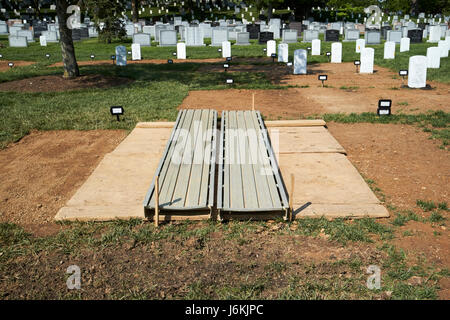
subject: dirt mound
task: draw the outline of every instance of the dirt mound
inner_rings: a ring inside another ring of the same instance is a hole
[[[8,62],[13,62],[15,67],[26,66],[31,65],[35,63],[36,62],[26,61],[7,61],[3,60],[1,61],[0,62],[0,72],[3,72],[9,70],[10,68],[8,64],[10,63]]]
[[[74,79],[65,79],[61,76],[53,75],[42,76],[0,83],[0,91],[34,92],[57,92],[82,89],[95,88],[108,88],[116,86],[125,85],[133,82],[134,80],[126,78],[110,77],[99,75],[87,75],[78,77]]]
[[[7,221],[27,225],[40,224],[52,221],[55,214],[63,206],[90,175],[105,154],[111,152],[122,140],[126,135],[125,131],[117,130],[99,130],[97,131],[60,131],[34,132],[24,138],[19,142],[0,151],[0,202],[0,221]]]

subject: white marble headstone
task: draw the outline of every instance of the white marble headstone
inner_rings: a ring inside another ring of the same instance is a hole
[[[448,42],[446,41],[441,40],[439,41],[438,42],[438,47],[440,50],[440,57],[443,58],[448,57],[449,55],[448,53],[449,49]]]
[[[427,67],[430,68],[439,68],[440,66],[440,61],[441,49],[438,47],[431,47],[427,48],[427,57],[426,55],[427,61]]]
[[[411,88],[422,88],[426,87],[427,69],[427,57],[418,55],[419,56],[414,56],[410,57],[409,62],[408,86]]]
[[[47,41],[46,37],[41,35],[39,38],[40,42],[40,46],[47,46]]]
[[[184,42],[181,42],[177,43],[177,59],[186,59],[186,44]]]
[[[274,40],[271,40],[267,41],[267,48],[266,52],[268,57],[269,57],[273,54],[276,53],[276,41]]]
[[[395,42],[391,41],[386,41],[384,45],[384,59],[395,59]]]
[[[331,48],[331,63],[341,63],[342,61],[342,43],[338,42],[333,42]]]
[[[132,53],[132,60],[141,60],[141,45],[138,43],[134,43],[131,45]]]
[[[298,49],[294,51],[294,74],[306,74],[307,72],[307,51],[303,49]]]
[[[288,61],[289,54],[288,45],[287,43],[280,43],[278,46],[278,62],[282,62],[287,63]]]
[[[231,43],[228,41],[223,41],[222,44],[222,57],[224,58],[231,57]]]
[[[405,52],[409,51],[410,47],[410,38],[405,37],[407,38],[402,38],[400,44],[400,52]]]
[[[314,57],[316,55],[320,55],[321,53],[321,40],[319,39],[316,39],[312,40],[312,51],[311,53]]]
[[[356,53],[360,53],[365,47],[365,39],[358,39],[357,41],[356,39],[356,44],[355,51]]]
[[[367,48],[363,47],[361,51],[360,58],[361,65],[360,66],[360,73],[373,73],[374,59],[374,49],[372,48]]]

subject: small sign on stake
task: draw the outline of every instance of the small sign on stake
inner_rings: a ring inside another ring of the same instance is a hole
[[[276,53],[272,53],[271,55],[273,64],[275,61],[275,57],[276,59],[277,55]]]
[[[122,106],[111,106],[110,109],[111,116],[112,115],[117,117],[117,121],[121,121],[120,120],[119,116],[124,114],[124,110]]]
[[[45,56],[49,59],[50,58],[50,54],[48,53],[46,53]]]
[[[111,59],[113,62],[113,64],[115,64],[116,56],[115,55],[111,55]]]
[[[177,53],[175,52],[172,53],[173,56],[177,56]]]
[[[285,64],[289,67],[293,66],[292,65],[292,62],[288,62]]]
[[[379,116],[384,115],[391,115],[391,107],[392,101],[389,99],[385,99],[387,100],[381,99],[383,100],[379,100],[378,105],[377,113]]]
[[[222,51],[222,49],[220,48],[218,48],[218,52],[221,53]]]
[[[227,63],[226,62],[223,66],[225,72],[227,72],[228,67],[229,69],[229,64]]]
[[[408,70],[399,70],[399,74],[402,78],[402,86],[404,86],[404,81],[406,76],[408,76]]]
[[[8,65],[10,68],[14,67],[14,63],[13,62],[9,62]]]
[[[233,84],[234,83],[233,79],[226,79],[226,84]]]
[[[0,53],[0,59],[4,58],[3,57],[2,53],[1,55]]]
[[[324,81],[328,80],[327,79],[327,75],[319,75],[318,78],[319,81],[322,81],[322,87],[324,87]]]
[[[356,67],[356,73],[358,73],[358,70],[361,63],[360,60],[354,60],[354,64]]]
[[[326,52],[326,56],[327,56],[329,63],[330,61],[331,52]]]
[[[226,60],[227,61],[229,62],[232,61],[232,57],[227,57]]]
[[[95,55],[93,54],[91,54],[90,57],[93,61],[95,59]]]
[[[172,59],[168,59],[167,63],[168,61],[168,64],[173,64],[173,60]]]

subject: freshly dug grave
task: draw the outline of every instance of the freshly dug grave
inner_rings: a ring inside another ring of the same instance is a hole
[[[124,85],[127,85],[133,82],[134,80],[126,78],[110,77],[97,74],[87,75],[78,77],[74,79],[65,79],[61,76],[54,75],[42,76],[0,83],[0,91],[31,92],[58,92],[83,89],[96,88],[94,89],[103,88],[107,88]]]

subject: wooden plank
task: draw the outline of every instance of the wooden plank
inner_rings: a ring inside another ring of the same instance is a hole
[[[206,207],[206,200],[201,202],[200,201],[200,191],[203,185],[207,184],[207,175],[205,178],[203,174],[203,169],[206,168],[206,176],[209,172],[209,165],[205,163],[205,156],[208,162],[210,158],[210,153],[205,155],[206,140],[206,135],[211,119],[209,110],[202,110],[200,126],[199,126],[193,153],[193,161],[190,174],[189,184],[187,191],[185,206],[188,207],[192,207],[201,205]]]
[[[175,146],[179,137],[180,130],[177,129],[186,126],[188,120],[187,118],[188,110],[181,112],[179,121],[177,127],[174,128],[174,133],[170,140],[170,144],[168,147],[167,154],[165,159],[160,160],[163,161],[161,169],[159,173],[160,191],[161,189],[161,192],[167,177],[167,172],[171,162],[170,160],[173,154]],[[155,196],[154,191],[149,202],[149,207],[155,207]],[[152,183],[152,184],[154,188],[154,183]]]
[[[251,157],[250,159],[248,132],[245,123],[244,114],[242,110],[235,112],[237,121],[238,133],[238,142],[237,146],[238,150],[242,175],[242,179],[244,206],[246,208],[258,208],[258,202],[254,176],[253,167],[250,163]]]
[[[172,198],[172,207],[184,207],[185,205],[191,171],[193,163],[193,156],[201,122],[202,111],[203,110],[199,109],[194,111],[194,115],[192,124],[188,134],[189,138],[185,146],[181,163],[179,167],[179,171],[175,186],[174,191]]]
[[[253,130],[255,134],[253,137],[249,135],[249,144],[250,142],[249,153],[251,158],[252,168],[254,173],[255,181],[255,185],[257,193],[258,201],[258,208],[268,208],[273,207],[273,203],[271,195],[269,189],[268,183],[264,169],[263,165],[262,167],[260,144],[258,137],[260,127],[257,128],[252,120],[250,111],[246,111],[244,114],[246,126],[247,130]],[[250,139],[254,139],[254,141],[250,141]]]
[[[227,110],[222,113],[222,122],[224,122],[222,134],[225,140],[223,145],[224,149],[224,159],[223,163],[224,169],[223,167],[224,172],[223,191],[223,205],[222,207],[226,208],[230,208],[230,164],[229,145],[228,124],[229,118],[229,114]]]
[[[230,163],[230,207],[238,209],[244,208],[243,190],[242,179],[242,172],[240,163],[240,159],[238,149],[238,136],[237,125],[236,112],[229,112],[229,122],[227,130],[228,132],[228,138],[229,142],[228,147]]]
[[[162,187],[161,192],[160,207],[164,209],[164,206],[170,206],[172,202],[172,197],[175,187],[180,167],[180,159],[182,159],[183,153],[185,149],[185,146],[188,142],[188,135],[185,133],[189,131],[193,121],[194,110],[188,110],[186,115],[186,119],[182,126],[183,127],[176,129],[180,131],[179,137],[174,145],[172,150],[171,157],[165,160],[169,162],[169,166],[166,180],[167,179]]]
[[[260,134],[258,134],[259,147],[261,164],[264,170],[268,173],[272,170],[270,162],[262,135],[260,125],[255,112],[251,112],[251,118],[253,122],[255,127],[259,129]],[[273,174],[266,174],[265,176],[267,180],[269,192],[270,192],[273,208],[281,208],[281,203],[275,179]]]
[[[215,123],[216,113],[214,110],[209,110],[207,125],[205,129],[204,136],[205,143],[204,144],[203,159],[201,177],[201,181],[202,181],[199,192],[199,198],[198,203],[202,205],[207,205],[208,197],[208,193],[210,186],[210,182],[214,185],[214,181],[210,181],[210,178],[214,179],[214,176],[210,177],[211,167],[212,165],[215,166],[215,158],[211,156],[214,149],[212,143],[213,135],[215,128],[212,127]],[[214,199],[214,194],[212,196]]]

